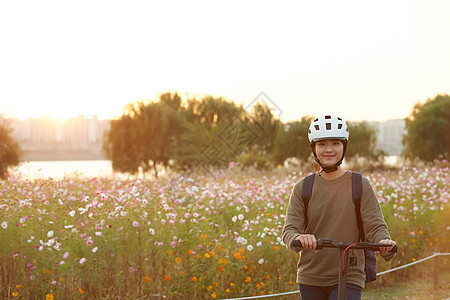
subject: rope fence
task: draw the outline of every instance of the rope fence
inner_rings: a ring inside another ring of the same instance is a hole
[[[432,255],[428,257],[418,260],[408,264],[391,269],[383,272],[377,273],[377,276],[383,275],[389,273],[402,269],[406,268],[419,263],[423,262],[432,258],[435,258],[434,265],[434,287],[436,291],[439,287],[439,265],[438,256],[445,256],[450,255],[450,253],[439,253],[437,252]],[[219,299],[222,300],[237,300],[258,299],[282,296],[299,293],[298,289],[297,291],[288,292],[273,294],[257,296],[243,297],[239,298],[235,298]]]

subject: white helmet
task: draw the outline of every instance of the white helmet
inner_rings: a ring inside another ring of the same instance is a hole
[[[310,125],[308,132],[308,136],[310,143],[315,142],[322,140],[329,139],[336,139],[343,140],[347,141],[349,137],[348,129],[346,124],[341,118],[334,115],[324,115],[313,120]]]

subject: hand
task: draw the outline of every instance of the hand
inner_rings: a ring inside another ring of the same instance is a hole
[[[380,247],[380,251],[376,251],[375,254],[380,254],[382,256],[386,256],[390,254],[390,252],[396,244],[396,242],[392,240],[388,239],[384,239],[379,242],[381,244],[389,244],[393,246],[387,247]]]
[[[317,241],[314,235],[306,234],[299,236],[298,239],[301,243],[303,248],[306,250],[315,250],[315,252],[317,252],[316,248],[317,244]]]

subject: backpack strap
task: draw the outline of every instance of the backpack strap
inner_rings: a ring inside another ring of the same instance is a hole
[[[355,206],[355,212],[357,220],[358,228],[359,232],[358,237],[359,241],[365,242],[365,234],[362,221],[360,210],[362,194],[362,173],[352,172],[352,199]]]
[[[302,198],[304,205],[304,229],[306,233],[306,228],[308,224],[307,215],[308,206],[310,198],[311,198],[314,181],[315,173],[309,175],[304,179],[302,187]]]

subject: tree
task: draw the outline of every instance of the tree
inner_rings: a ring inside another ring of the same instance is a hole
[[[376,148],[377,141],[376,136],[376,130],[366,122],[364,121],[362,122],[352,123],[348,123],[349,136],[349,140],[348,145],[345,156],[347,159],[351,159],[355,157],[364,157],[370,159],[376,159],[386,154],[384,152]]]
[[[21,150],[20,146],[17,142],[11,135],[12,130],[5,124],[0,124],[0,178],[5,179],[8,173],[8,169],[10,166],[14,166],[19,164],[21,155]]]
[[[168,167],[171,159],[175,157],[175,144],[181,132],[181,116],[172,105],[174,102],[161,101],[147,104],[142,102],[128,105],[124,114],[117,120],[111,121],[111,128],[106,134],[103,147],[108,158],[112,160],[113,169],[122,172],[127,172],[135,174],[141,171],[145,174],[147,171],[153,170],[155,176],[158,177],[158,170],[159,166]]]
[[[450,95],[437,95],[434,99],[429,99],[424,103],[416,103],[410,115],[406,119],[406,128],[407,132],[403,139],[404,148],[403,155],[411,159],[418,158],[425,161],[429,161],[441,157],[448,157],[450,150]]]
[[[308,133],[309,126],[314,117],[308,116],[303,116],[300,121],[296,121],[283,124],[277,129],[274,144],[273,158],[276,164],[282,164],[286,159],[294,157],[304,161],[308,160],[311,154],[311,150],[309,146]]]

